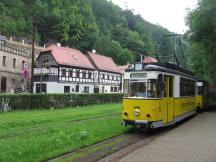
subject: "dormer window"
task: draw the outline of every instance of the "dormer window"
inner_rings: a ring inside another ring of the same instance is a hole
[[[49,60],[49,55],[44,55],[43,58],[43,62],[48,62]]]

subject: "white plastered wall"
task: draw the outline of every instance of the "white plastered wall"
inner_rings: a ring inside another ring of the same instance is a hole
[[[89,87],[89,93],[94,93],[94,85],[92,84],[79,84],[79,91],[80,92],[75,92],[76,88],[76,84],[77,86],[78,84],[72,83],[74,84],[66,83],[50,82],[42,82],[42,84],[47,84],[47,93],[64,93],[64,86],[70,86],[70,92],[73,93],[84,93],[84,87]],[[35,82],[34,85],[34,94],[36,91],[36,84],[40,84],[40,82]],[[73,89],[74,91],[71,90]]]

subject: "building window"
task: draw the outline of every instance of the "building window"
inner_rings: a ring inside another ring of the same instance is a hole
[[[69,77],[73,77],[73,70],[70,70],[69,73]]]
[[[6,66],[6,56],[3,56],[3,58],[2,65],[5,66]]]
[[[66,75],[66,69],[63,69],[62,72],[62,77],[65,77]]]
[[[13,68],[16,68],[16,59],[14,57],[13,62]]]
[[[86,71],[83,71],[82,74],[83,76],[81,77],[86,78]]]
[[[112,80],[114,80],[114,75],[112,75]]]
[[[114,87],[114,92],[117,92],[118,91],[118,87]]]
[[[115,91],[114,90],[113,86],[112,88],[111,86],[111,92]]]
[[[22,61],[22,71],[24,68],[25,61]]]
[[[79,85],[76,85],[76,92],[79,92]]]
[[[64,86],[64,93],[70,93],[70,86]]]
[[[49,55],[44,55],[43,58],[43,62],[48,62],[49,60]]]
[[[110,76],[108,74],[107,77],[108,81],[110,78]]]
[[[90,80],[91,76],[91,72],[88,73],[88,77]]]
[[[105,74],[102,74],[102,79],[105,79]]]
[[[79,78],[80,77],[80,73],[79,70],[76,70],[76,78]]]
[[[15,82],[15,78],[12,78],[12,82],[14,85]]]
[[[36,93],[47,93],[47,84],[36,84]]]
[[[89,93],[89,87],[84,87],[84,93]]]

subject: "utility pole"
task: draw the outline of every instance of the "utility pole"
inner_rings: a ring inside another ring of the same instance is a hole
[[[35,21],[35,17],[33,14],[32,21],[32,57],[31,72],[31,92],[33,95],[33,89],[34,85],[33,82],[34,68],[34,60],[35,46],[35,28],[36,24]]]

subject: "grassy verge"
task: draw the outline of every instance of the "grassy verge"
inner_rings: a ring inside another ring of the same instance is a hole
[[[117,135],[123,133],[127,129],[120,125],[121,119],[121,104],[109,104],[107,105],[97,105],[71,109],[67,109],[32,111],[25,111],[6,113],[0,114],[0,161],[38,161],[45,160],[71,150],[89,145],[97,142]]]

